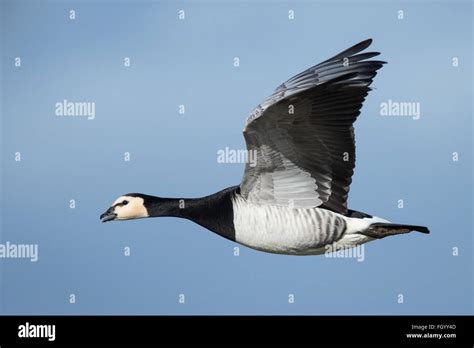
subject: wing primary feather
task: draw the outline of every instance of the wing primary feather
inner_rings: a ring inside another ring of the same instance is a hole
[[[358,43],[351,47],[326,60],[319,64],[321,65],[328,62],[348,57],[358,53],[367,48],[371,45],[372,41],[371,37],[368,39]]]
[[[244,135],[248,150],[258,151],[256,166],[252,167],[247,164],[240,188],[243,197],[255,203],[273,205],[290,205],[301,208],[313,208],[320,205],[342,214],[347,214],[347,200],[355,164],[355,139],[353,125],[359,115],[365,98],[370,90],[370,86],[379,69],[387,62],[369,59],[378,56],[379,52],[361,52],[372,44],[372,38],[363,41],[312,67],[292,77],[282,84],[251,113],[244,130]]]

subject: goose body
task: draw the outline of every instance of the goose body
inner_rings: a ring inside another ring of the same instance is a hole
[[[189,219],[225,238],[257,250],[274,253],[293,255],[319,255],[329,251],[352,247],[388,236],[416,231],[430,233],[426,227],[391,223],[386,220],[346,208],[348,193],[355,165],[355,140],[353,124],[357,118],[376,72],[385,62],[370,59],[380,53],[376,52],[359,53],[371,44],[371,40],[366,40],[313,67],[309,68],[280,85],[272,94],[256,107],[247,119],[244,134],[248,150],[256,154],[254,163],[247,163],[241,184],[202,198],[181,199],[177,198],[164,198],[137,193],[121,195],[101,217],[102,222],[152,217],[168,216]]]
[[[358,245],[373,239],[362,234],[356,233],[360,226],[362,230],[367,227],[373,222],[380,221],[376,218],[352,218],[321,208],[292,208],[283,206],[261,205],[248,202],[237,193],[233,199],[235,239],[239,243],[258,250],[275,253],[301,255],[318,255],[328,252],[328,246],[337,250]]]

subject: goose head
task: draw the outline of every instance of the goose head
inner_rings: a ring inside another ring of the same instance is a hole
[[[101,222],[105,222],[117,220],[124,220],[137,219],[149,217],[149,213],[146,206],[146,195],[138,194],[127,194],[119,197],[115,200],[112,204],[104,213],[100,215]]]

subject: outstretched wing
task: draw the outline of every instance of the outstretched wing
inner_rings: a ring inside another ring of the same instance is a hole
[[[242,196],[253,203],[290,206],[297,208],[309,208],[322,205],[337,212],[346,214],[348,193],[355,165],[355,142],[353,124],[359,114],[361,108],[377,70],[381,68],[385,62],[369,59],[379,54],[378,52],[359,53],[370,45],[373,40],[369,39],[358,44],[319,64],[312,67],[293,77],[279,87],[252,112],[248,118],[244,133],[248,151],[254,152],[257,160],[246,164],[244,176],[240,187]]]

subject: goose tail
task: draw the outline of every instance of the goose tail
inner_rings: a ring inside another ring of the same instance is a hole
[[[380,239],[389,236],[393,235],[409,233],[410,232],[415,231],[426,234],[430,233],[428,227],[416,225],[399,224],[385,223],[377,222],[372,224],[363,232],[363,234],[373,238]]]

